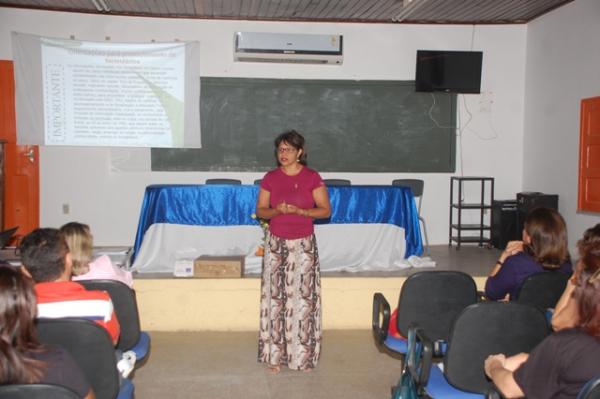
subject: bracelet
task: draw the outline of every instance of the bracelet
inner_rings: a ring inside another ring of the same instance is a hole
[[[498,265],[502,266],[505,264],[501,261],[499,260],[495,263]]]

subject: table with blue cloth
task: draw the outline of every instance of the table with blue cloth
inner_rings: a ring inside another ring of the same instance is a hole
[[[255,255],[256,248],[262,243],[263,233],[257,220],[253,218],[259,187],[255,185],[152,185],[147,187],[142,206],[132,258],[134,269],[141,273],[150,272],[173,272],[175,261],[194,259],[201,255],[225,256],[230,255],[245,255],[245,274],[260,273],[261,258]],[[405,259],[412,255],[420,256],[423,250],[415,201],[411,191],[406,187],[377,185],[328,186],[332,212],[330,218],[315,221],[315,229],[322,271],[336,271],[393,270],[409,266]]]

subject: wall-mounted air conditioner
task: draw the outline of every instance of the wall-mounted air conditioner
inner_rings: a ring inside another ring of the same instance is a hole
[[[312,34],[292,34],[245,32],[236,32],[234,38],[234,61],[259,62],[297,63],[332,64],[342,65],[343,59],[342,35]]]

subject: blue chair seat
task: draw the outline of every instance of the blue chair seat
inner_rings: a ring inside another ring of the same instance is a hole
[[[119,391],[116,399],[133,399],[134,397],[134,389],[135,391],[134,384],[128,379],[126,378],[121,380]]]
[[[396,337],[388,335],[388,336],[383,343],[385,347],[395,352],[405,354],[407,351],[407,342],[406,338],[402,337]]]
[[[395,352],[403,354],[407,353],[407,339],[403,337],[396,337],[388,335],[388,336],[383,343],[385,347]],[[436,341],[434,348],[434,356],[440,357],[445,355],[448,345],[446,341]]]
[[[149,351],[150,344],[151,340],[149,334],[144,331],[140,331],[139,339],[135,345],[132,348],[128,349],[132,351],[136,354],[136,364],[141,360],[145,358]]]
[[[429,379],[425,389],[430,397],[438,399],[481,399],[485,398],[485,395],[466,392],[459,390],[448,383],[441,369],[436,365],[432,365],[430,370]]]

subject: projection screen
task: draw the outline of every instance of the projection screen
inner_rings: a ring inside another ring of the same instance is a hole
[[[51,38],[12,32],[13,57],[15,68],[17,133],[17,144],[60,146],[89,146],[199,148],[201,144],[200,129],[200,115],[199,42],[147,43],[126,43],[96,42]]]

